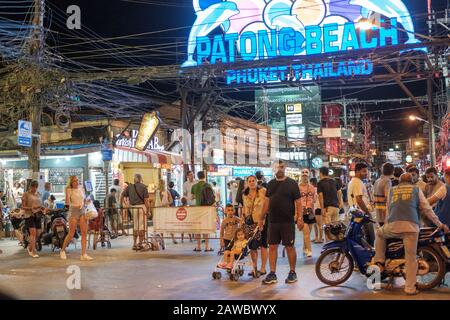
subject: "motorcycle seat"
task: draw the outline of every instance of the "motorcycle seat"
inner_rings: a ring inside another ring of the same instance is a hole
[[[386,239],[386,245],[388,245],[388,246],[394,243],[403,243],[403,240],[400,238],[388,238],[390,239]]]
[[[436,228],[431,227],[427,227],[425,228],[421,228],[419,234],[419,239],[428,238],[436,231]]]

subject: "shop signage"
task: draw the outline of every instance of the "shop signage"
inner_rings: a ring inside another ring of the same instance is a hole
[[[32,146],[32,123],[28,121],[20,120],[18,122],[18,144],[19,146],[30,147]]]
[[[115,144],[117,146],[119,146],[131,148],[135,148],[136,146],[136,139],[140,131],[136,130],[132,130],[130,133],[129,137],[120,137],[120,135],[117,135],[117,140]],[[164,146],[159,145],[159,140],[158,136],[155,135],[150,141],[146,149],[149,150],[164,150]]]
[[[402,152],[400,151],[386,151],[388,152],[384,152],[385,158],[386,156],[386,161],[392,164],[397,165],[402,163]]]
[[[302,151],[303,152],[295,151],[292,151],[288,152],[278,152],[277,155],[278,158],[286,160],[308,160],[307,153]]]
[[[323,166],[323,160],[319,157],[317,157],[312,159],[312,164],[313,168],[319,169],[320,168]]]
[[[285,104],[286,122],[286,127],[287,137],[289,141],[298,140],[304,140],[306,135],[306,129],[304,125],[303,126],[302,104]]]
[[[270,177],[274,174],[273,173],[271,168],[266,168],[248,167],[234,167],[233,170],[233,177],[247,177],[251,175],[255,175],[256,171],[261,171],[265,177]]]
[[[415,30],[409,10],[401,0],[330,0],[326,1],[282,0],[263,1],[259,0],[192,0],[196,14],[196,19],[189,35],[187,59],[182,66],[189,67],[210,64],[271,59],[283,57],[305,56],[344,52],[398,45],[401,41],[400,32],[404,32],[407,44],[420,42],[415,37]],[[308,78],[304,73],[309,73],[309,78],[349,76],[370,74],[373,70],[372,61],[340,61],[336,71],[329,63],[322,67],[318,65],[296,65],[297,74],[293,78],[298,81]],[[230,70],[226,72],[227,83],[257,83],[268,81],[288,80],[287,66],[273,68],[259,68],[247,70]],[[375,20],[374,16],[385,16],[387,20]],[[223,29],[221,34],[212,33],[219,28]]]

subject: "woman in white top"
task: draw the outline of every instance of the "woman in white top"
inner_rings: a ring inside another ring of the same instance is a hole
[[[164,180],[160,180],[159,189],[157,190],[156,205],[158,207],[169,207],[173,202],[172,196],[171,195],[169,191],[167,190],[166,185]],[[175,239],[173,232],[171,235],[173,243],[176,244],[178,243]],[[160,235],[163,237],[163,234]]]
[[[81,236],[82,252],[80,260],[85,261],[89,261],[94,259],[86,254],[87,238],[87,224],[88,222],[85,216],[85,212],[84,208],[87,201],[91,201],[90,199],[86,199],[84,192],[79,186],[78,178],[75,176],[71,176],[69,179],[68,184],[65,190],[65,203],[69,208],[69,232],[64,241],[63,247],[61,248],[60,255],[61,259],[65,260],[66,256],[65,249],[70,241],[73,239],[78,223],[79,223],[81,231]]]

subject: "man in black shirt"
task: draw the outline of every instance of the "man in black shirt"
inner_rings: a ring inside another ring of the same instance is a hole
[[[342,199],[342,192],[339,187],[335,179],[331,178],[329,175],[329,168],[325,167],[321,167],[319,170],[320,181],[318,183],[317,187],[317,191],[319,198],[319,202],[322,216],[324,224],[328,224],[339,220],[339,208],[343,208]]]
[[[263,222],[268,211],[268,233],[270,272],[263,281],[263,284],[272,284],[277,282],[276,267],[278,248],[280,242],[285,246],[290,266],[290,271],[285,283],[293,283],[297,281],[297,276],[295,271],[296,259],[296,251],[294,246],[295,236],[295,224],[297,224],[299,230],[303,230],[303,217],[300,199],[300,191],[296,182],[285,175],[286,164],[282,160],[278,160],[275,165],[276,178],[270,181],[266,193],[266,199],[263,210],[263,216],[259,224],[262,231]]]

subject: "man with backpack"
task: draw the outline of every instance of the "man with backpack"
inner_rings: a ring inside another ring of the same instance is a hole
[[[199,171],[197,175],[199,181],[192,186],[191,192],[195,201],[195,206],[209,206],[214,205],[215,201],[215,196],[214,191],[211,185],[206,182],[205,172]],[[209,247],[208,234],[203,234],[203,238],[205,239],[205,252],[210,252],[214,250]],[[197,246],[193,251],[200,252],[201,250],[201,234],[196,234],[197,242]]]

